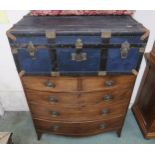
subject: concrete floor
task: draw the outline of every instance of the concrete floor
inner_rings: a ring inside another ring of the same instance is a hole
[[[142,135],[135,120],[131,111],[129,111],[126,119],[121,138],[118,138],[115,132],[106,133],[88,137],[70,137],[54,135],[43,134],[41,141],[37,141],[35,131],[32,122],[29,112],[6,112],[4,116],[0,118],[0,132],[6,131],[13,132],[13,142],[17,144],[32,144],[36,143],[38,144],[43,143],[43,144],[47,143],[56,144],[134,144],[139,143],[144,144],[155,143],[155,139],[149,140],[145,140]]]

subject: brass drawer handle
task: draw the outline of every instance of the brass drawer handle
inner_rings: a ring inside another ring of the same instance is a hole
[[[52,131],[57,131],[59,128],[59,126],[57,125],[53,125],[51,128]]]
[[[52,88],[56,87],[56,86],[53,82],[49,81],[45,81],[44,84],[47,88],[48,87]]]
[[[101,112],[102,115],[106,115],[110,113],[110,110],[106,108],[107,109],[102,109]]]
[[[114,85],[114,81],[112,80],[107,80],[109,81],[105,81],[104,85],[107,87],[112,87]]]
[[[60,115],[60,113],[56,111],[50,111],[50,114],[54,117],[56,117]]]
[[[104,129],[107,128],[107,125],[104,123],[100,125],[100,129]]]
[[[49,103],[50,102],[56,102],[54,103],[58,102],[58,99],[56,97],[50,96],[48,98]]]
[[[113,98],[111,94],[108,94],[103,96],[103,100],[107,102],[112,101]]]

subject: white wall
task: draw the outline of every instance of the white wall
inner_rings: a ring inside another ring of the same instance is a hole
[[[22,18],[23,16],[24,15],[28,13],[28,11],[7,11],[7,15],[9,19],[10,22],[7,24],[1,24],[0,27],[0,71],[0,103],[5,110],[13,111],[14,109],[16,111],[21,110],[28,110],[28,109],[23,91],[17,72],[15,66],[8,42],[6,35],[6,31],[14,24]]]
[[[7,13],[10,23],[6,24],[0,25],[0,70],[1,68],[0,75],[0,109],[2,106],[5,110],[14,111],[19,111],[28,110],[27,104],[25,98],[21,84],[15,67],[8,42],[5,32],[15,23],[22,18],[22,16],[28,13],[28,11],[7,11]],[[155,11],[136,11],[133,17],[145,25],[151,32],[150,38],[147,46],[146,51],[150,51],[152,47],[155,36],[155,21],[154,23],[155,15]],[[145,66],[145,61],[143,60],[139,74],[136,83],[132,97],[130,106],[134,101],[136,94]]]

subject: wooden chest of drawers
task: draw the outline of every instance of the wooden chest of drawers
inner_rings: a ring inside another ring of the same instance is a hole
[[[10,29],[7,34],[16,65],[18,71],[23,85],[34,123],[39,139],[42,133],[47,132],[57,134],[80,136],[91,135],[108,131],[117,131],[118,135],[120,136],[127,111],[130,98],[136,77],[147,41],[149,35],[149,31],[129,16],[92,16],[42,17],[37,17],[25,16],[22,20]]]
[[[120,134],[126,113],[136,76],[134,75],[110,75],[112,76],[98,77],[94,76],[84,77],[51,77],[43,76],[37,77],[23,76],[21,77],[27,98],[38,136],[44,132],[49,132],[57,134],[72,135],[76,136],[89,135],[100,133],[105,131],[109,131],[116,130],[120,136]]]

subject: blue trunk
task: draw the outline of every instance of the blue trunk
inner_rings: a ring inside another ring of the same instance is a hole
[[[141,44],[140,36],[113,36],[109,39],[108,43],[104,43],[102,39],[99,35],[57,35],[54,41],[55,46],[64,45],[72,45],[72,47],[55,47],[55,61],[57,67],[56,70],[61,73],[85,73],[83,74],[92,73],[97,73],[100,71],[106,71],[110,73],[131,73],[131,70],[136,68],[140,56],[138,47],[136,48],[131,47],[126,59],[121,58],[120,48],[111,48],[107,49],[107,53],[103,54],[102,49],[105,45],[113,46],[116,45],[120,45],[126,41],[130,44]],[[40,48],[36,50],[35,55],[35,59],[31,58],[26,48],[22,48],[18,50],[18,58],[19,64],[21,69],[26,71],[29,74],[49,74],[53,71],[53,67],[55,64],[52,64],[52,57],[50,57],[52,51],[50,46],[50,42],[48,40],[45,36],[19,36],[13,44],[27,44],[31,41],[34,45],[44,45],[48,48]],[[75,45],[77,39],[81,39],[83,44],[88,46],[87,48],[82,48],[81,53],[85,53],[86,57],[86,60],[80,61],[72,60],[71,55],[76,52]],[[103,45],[95,48],[89,48],[89,44],[90,45]],[[104,68],[101,64],[105,63]]]

